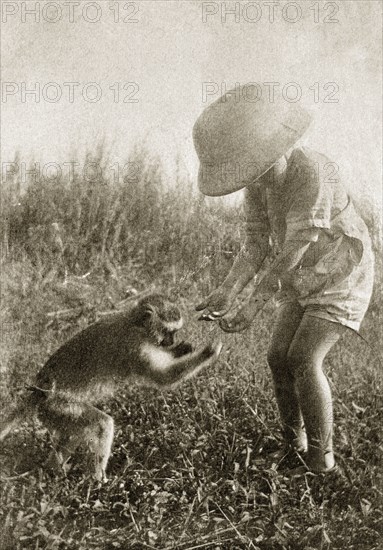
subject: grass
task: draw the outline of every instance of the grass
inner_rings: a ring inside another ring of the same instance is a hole
[[[116,421],[116,435],[108,471],[110,482],[101,488],[85,477],[76,460],[66,476],[52,476],[43,467],[50,448],[49,438],[38,425],[21,427],[8,437],[1,448],[1,550],[58,549],[230,549],[293,550],[330,549],[371,550],[380,548],[383,521],[381,364],[374,350],[351,332],[331,352],[325,365],[333,388],[336,423],[335,430],[336,451],[346,479],[323,481],[313,477],[289,479],[280,474],[267,453],[280,445],[279,422],[265,359],[273,318],[273,308],[268,305],[245,335],[221,335],[225,346],[219,362],[176,390],[165,393],[134,386],[122,388],[114,400],[102,406]],[[218,335],[217,326],[198,323],[192,309],[199,298],[217,285],[229,268],[240,242],[240,212],[222,201],[207,202],[194,195],[187,181],[166,182],[159,163],[141,151],[134,151],[134,160],[140,168],[136,182],[76,182],[31,183],[22,195],[15,196],[16,181],[4,187],[1,238],[3,242],[0,380],[4,408],[10,404],[50,354],[65,340],[123,299],[128,288],[142,290],[151,286],[178,297],[188,319],[182,335],[196,345]],[[379,351],[381,298],[378,291],[381,279],[379,273],[377,288],[361,332]],[[60,233],[52,232],[52,223],[59,223]],[[99,163],[106,162],[101,151],[96,154]]]

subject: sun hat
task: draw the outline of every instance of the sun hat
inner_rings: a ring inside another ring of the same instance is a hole
[[[259,97],[259,85],[249,83],[230,90],[203,110],[193,128],[193,141],[200,163],[198,178],[198,185],[201,192],[206,195],[213,196],[225,195],[236,191],[255,181],[283,156],[300,138],[311,124],[312,116],[300,105],[282,98],[272,101],[267,97]]]

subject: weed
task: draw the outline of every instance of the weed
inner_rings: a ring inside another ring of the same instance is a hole
[[[310,476],[290,481],[277,472],[266,452],[280,445],[279,423],[265,359],[273,312],[268,306],[244,335],[223,335],[225,345],[220,362],[174,392],[164,393],[132,386],[121,389],[116,399],[103,406],[116,418],[116,436],[109,468],[110,482],[101,488],[89,481],[74,464],[67,476],[52,477],[43,467],[51,442],[38,426],[23,427],[11,434],[2,447],[1,549],[56,549],[233,549],[290,550],[329,549],[370,550],[379,548],[383,522],[381,366],[374,351],[351,333],[331,352],[326,367],[333,386],[336,419],[335,442],[338,459],[347,474],[345,480],[320,483]],[[159,162],[137,149],[129,160],[139,167],[136,182],[82,181],[77,175],[72,182],[32,183],[18,195],[18,182],[3,188],[1,236],[2,245],[1,390],[4,406],[11,403],[45,360],[62,343],[105,311],[113,310],[131,289],[142,290],[152,285],[177,297],[187,314],[187,339],[199,343],[217,335],[217,326],[198,323],[192,313],[194,304],[221,281],[240,246],[241,210],[220,200],[209,202],[195,194],[189,181],[166,182]],[[379,350],[381,298],[378,291],[382,277],[377,273],[378,286],[361,332]],[[99,150],[96,156],[99,163],[107,161]]]

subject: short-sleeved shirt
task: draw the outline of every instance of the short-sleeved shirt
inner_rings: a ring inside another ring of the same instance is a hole
[[[301,147],[293,150],[287,162],[285,177],[281,183],[253,185],[246,189],[245,200],[246,229],[247,235],[246,246],[251,247],[260,238],[269,237],[271,248],[271,260],[277,255],[286,241],[303,240],[312,242],[299,263],[289,275],[288,282],[282,282],[283,296],[288,298],[294,296],[302,306],[314,315],[338,322],[358,330],[371,298],[373,282],[373,257],[370,238],[366,224],[357,212],[337,173],[337,166],[326,157],[305,147]]]

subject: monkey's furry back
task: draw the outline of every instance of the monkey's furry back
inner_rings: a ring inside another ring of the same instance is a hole
[[[127,377],[135,375],[137,371],[143,368],[140,357],[139,342],[150,339],[145,328],[137,325],[133,310],[114,314],[91,325],[77,334],[61,346],[48,360],[37,375],[36,380],[36,386],[44,390],[63,391],[67,390],[71,393],[87,394],[87,398],[96,401],[112,391],[114,384]]]

